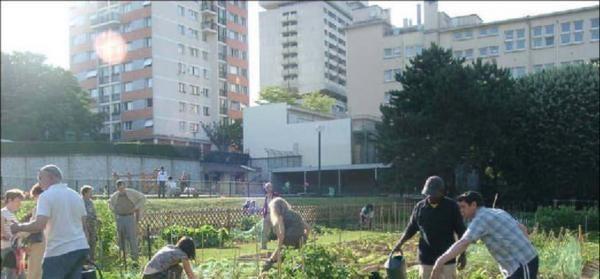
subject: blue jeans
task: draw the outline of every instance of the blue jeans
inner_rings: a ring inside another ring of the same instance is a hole
[[[81,279],[82,266],[87,258],[89,253],[89,249],[83,249],[74,251],[61,255],[52,257],[48,257],[44,258],[42,268],[43,272],[42,277],[44,279]]]

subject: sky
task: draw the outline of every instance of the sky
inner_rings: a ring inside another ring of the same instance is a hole
[[[1,52],[26,51],[43,54],[47,57],[47,63],[69,69],[68,8],[73,1],[1,1]],[[598,1],[439,1],[439,11],[446,12],[450,17],[471,14],[478,14],[484,22],[520,17],[596,5]],[[255,0],[248,3],[249,12],[248,19],[249,37],[249,63],[250,93],[251,105],[258,98],[259,84],[259,33],[258,20],[259,12],[263,10]],[[410,18],[416,25],[416,5],[423,1],[369,1],[370,6],[376,4],[384,8],[391,8],[392,25],[401,26],[403,18]]]

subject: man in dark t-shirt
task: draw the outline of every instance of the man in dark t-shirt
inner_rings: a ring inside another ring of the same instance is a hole
[[[427,197],[417,203],[413,209],[409,222],[401,238],[394,247],[392,251],[400,251],[403,244],[419,232],[420,236],[418,247],[418,257],[420,264],[420,277],[429,279],[432,268],[437,258],[441,256],[454,242],[462,236],[466,229],[457,204],[454,200],[450,199],[445,196],[445,187],[442,178],[435,176],[431,176],[426,181],[422,193]],[[446,279],[452,279],[456,278],[456,261],[453,259],[445,265],[441,278]],[[463,253],[458,259],[458,268],[462,269],[466,263],[466,258]]]

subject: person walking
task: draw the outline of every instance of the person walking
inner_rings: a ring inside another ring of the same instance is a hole
[[[426,181],[423,188],[422,193],[426,198],[417,203],[414,207],[408,224],[400,240],[397,242],[392,251],[400,251],[403,244],[410,239],[419,231],[420,237],[418,247],[418,257],[420,264],[419,273],[421,279],[429,279],[434,264],[439,256],[454,243],[455,239],[460,238],[466,230],[457,203],[445,196],[445,188],[443,179],[438,176],[431,176]],[[452,257],[443,268],[440,274],[442,279],[453,279],[457,277],[456,272],[457,267],[455,257]],[[458,260],[458,268],[461,269],[466,265],[466,259],[463,253]]]
[[[271,182],[266,182],[263,187],[266,193],[262,211],[263,219],[263,227],[261,241],[261,249],[267,249],[267,242],[269,241],[269,237],[272,231],[272,224],[270,219],[269,208],[269,204],[274,198],[279,197],[278,193],[273,191],[273,187]]]
[[[362,230],[366,225],[370,231],[372,228],[372,221],[374,217],[374,207],[372,204],[368,204],[362,208],[359,215],[360,215],[360,224]]]
[[[194,274],[190,263],[195,257],[195,245],[192,238],[183,236],[175,245],[167,245],[156,252],[146,265],[143,272],[143,279],[181,278],[182,271],[185,271],[188,279],[194,279],[198,278]]]
[[[82,266],[89,255],[89,246],[87,242],[87,233],[84,225],[86,214],[85,206],[83,200],[77,192],[69,188],[66,183],[61,183],[63,177],[60,168],[55,165],[46,165],[39,170],[38,177],[40,187],[44,190],[38,200],[35,220],[24,224],[14,224],[10,227],[13,233],[22,231],[32,233],[44,230],[47,240],[42,267],[42,278],[81,278]]]
[[[46,242],[44,237],[43,232],[37,232],[29,235],[26,240],[29,244],[27,250],[28,259],[27,260],[27,279],[38,279],[42,278],[42,265],[43,257],[45,249]],[[30,194],[36,206],[33,207],[29,221],[35,220],[35,213],[37,209],[37,204],[39,197],[43,192],[41,187],[38,183],[34,185],[30,191]]]
[[[161,194],[163,198],[166,198],[166,183],[169,177],[163,166],[161,166],[160,169],[157,174],[158,192],[158,198],[162,197],[161,196]]]
[[[87,213],[85,225],[88,233],[88,243],[90,247],[90,251],[89,255],[90,261],[95,262],[95,251],[97,240],[97,230],[98,220],[94,204],[92,200],[93,192],[93,187],[89,185],[85,185],[81,188],[80,193],[84,201],[85,208]]]
[[[537,279],[539,264],[538,254],[528,237],[527,228],[503,210],[485,207],[480,193],[473,191],[469,191],[464,193],[457,198],[460,211],[464,218],[471,221],[466,231],[459,240],[450,247],[436,260],[431,277],[433,279],[440,278],[444,264],[466,250],[470,244],[481,239],[492,256],[498,262],[501,273],[506,279]]]
[[[120,180],[117,183],[117,191],[110,196],[109,203],[109,209],[115,214],[117,229],[118,244],[122,253],[126,252],[126,246],[128,244],[131,257],[134,262],[134,266],[137,265],[138,257],[137,225],[141,217],[146,200],[145,195],[133,189],[126,187],[124,181]]]
[[[1,210],[0,226],[1,228],[0,261],[2,265],[0,274],[2,279],[9,279],[18,278],[17,269],[17,259],[16,252],[13,248],[13,242],[16,236],[11,230],[11,222],[18,222],[15,214],[21,206],[21,202],[25,197],[22,191],[18,189],[10,189],[4,195],[4,203],[5,205]]]

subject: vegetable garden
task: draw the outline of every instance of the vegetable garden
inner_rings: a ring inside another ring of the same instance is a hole
[[[138,278],[148,258],[161,247],[176,240],[183,235],[192,236],[197,246],[196,259],[193,263],[194,271],[199,278],[387,278],[382,266],[393,245],[397,241],[408,218],[414,201],[395,202],[389,198],[331,198],[324,202],[320,198],[288,199],[293,207],[314,208],[319,212],[312,217],[313,230],[307,244],[301,249],[285,249],[283,263],[277,264],[268,272],[261,274],[262,265],[276,245],[275,241],[270,242],[267,250],[260,250],[258,239],[262,229],[261,216],[229,215],[233,220],[222,220],[223,227],[214,224],[191,222],[196,219],[175,219],[175,215],[183,210],[174,208],[198,208],[207,212],[211,210],[237,211],[243,200],[234,198],[221,199],[169,200],[149,200],[147,217],[156,215],[175,220],[154,232],[144,228],[146,220],[142,220],[139,237],[141,253],[139,268],[134,269],[130,259],[124,262],[119,256],[119,251],[116,243],[114,218],[108,209],[106,201],[94,201],[100,221],[97,259],[105,278]],[[532,241],[540,256],[540,278],[598,278],[599,245],[598,236],[598,207],[578,211],[572,207],[561,207],[556,209],[544,208],[529,213],[511,212],[530,228]],[[481,242],[469,247],[467,268],[459,272],[459,278],[501,278],[497,265]],[[375,203],[376,215],[373,231],[358,230],[358,208],[368,202]],[[404,246],[409,278],[419,278],[416,252],[417,236]],[[22,215],[32,207],[26,202],[21,210]]]

